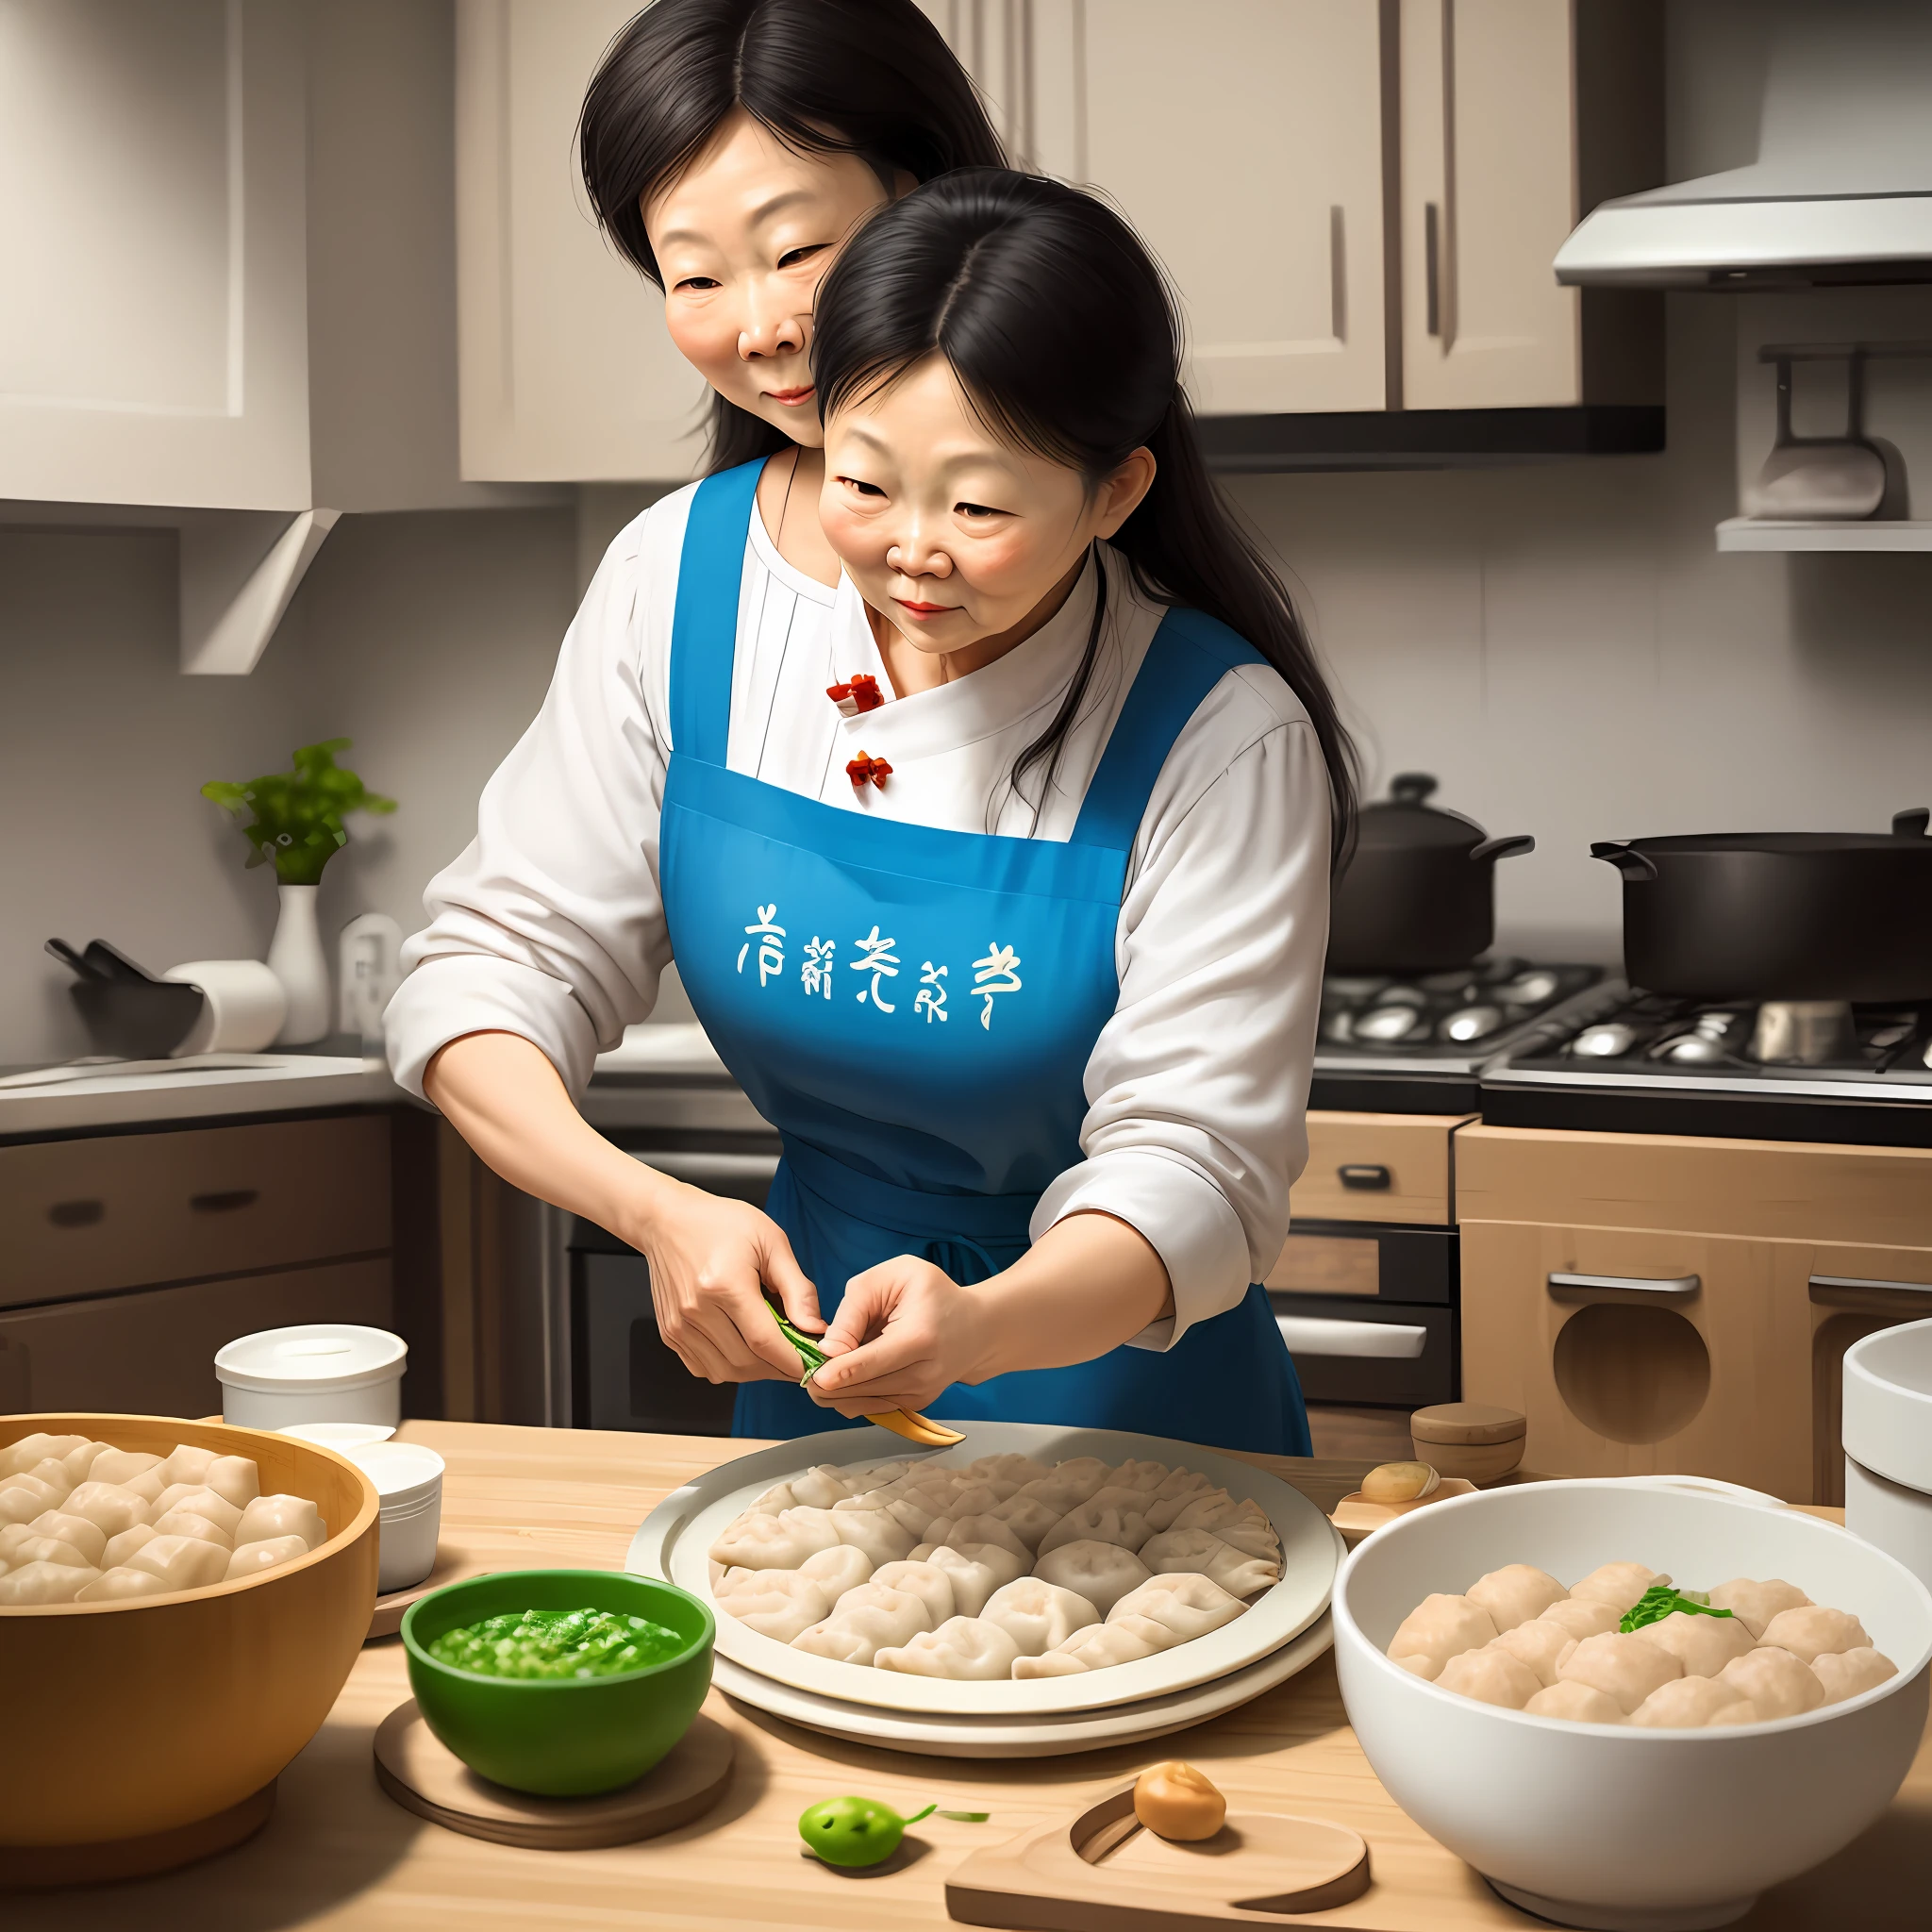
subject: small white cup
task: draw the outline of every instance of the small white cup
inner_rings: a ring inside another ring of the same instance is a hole
[[[177,1058],[212,1052],[257,1053],[272,1044],[287,1018],[287,995],[280,982],[263,962],[244,959],[191,961],[167,969],[162,979],[196,986],[204,995],[204,1006],[194,1027],[169,1057]]]
[[[384,1441],[340,1445],[341,1453],[360,1467],[376,1486],[379,1497],[379,1562],[378,1593],[386,1595],[422,1582],[434,1568],[439,1536],[444,1461],[436,1452],[415,1443]]]

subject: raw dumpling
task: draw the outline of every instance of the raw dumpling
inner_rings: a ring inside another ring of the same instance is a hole
[[[1145,1512],[1150,1524],[1157,1532],[1171,1527],[1175,1517],[1191,1503],[1216,1491],[1209,1478],[1199,1473],[1180,1469],[1173,1471],[1150,1495]]]
[[[1559,1624],[1540,1617],[1517,1624],[1498,1636],[1490,1647],[1504,1650],[1528,1667],[1545,1688],[1557,1681],[1557,1668],[1562,1655],[1576,1639]]]
[[[100,1567],[77,1547],[53,1534],[31,1535],[16,1546],[8,1559],[11,1568],[23,1568],[32,1564],[54,1564],[69,1568],[93,1570]]]
[[[171,1510],[157,1519],[152,1525],[158,1537],[192,1537],[217,1545],[226,1554],[234,1548],[233,1539],[217,1524],[198,1515],[189,1508],[179,1507]]]
[[[1019,1453],[1004,1453],[981,1457],[967,1465],[963,1474],[984,1480],[1010,1483],[1016,1488],[1052,1474],[1047,1467]]]
[[[91,1566],[99,1567],[108,1539],[99,1526],[87,1518],[70,1513],[63,1509],[45,1511],[28,1525],[34,1536],[57,1540],[78,1550]]]
[[[1539,1691],[1523,1708],[1529,1714],[1591,1724],[1620,1724],[1626,1721],[1624,1711],[1615,1700],[1591,1686],[1574,1680],[1560,1680],[1556,1684]]]
[[[1431,1593],[1403,1621],[1389,1646],[1388,1655],[1398,1659],[1409,1654],[1428,1657],[1440,1666],[1464,1651],[1489,1643],[1499,1634],[1489,1612],[1461,1594]]]
[[[225,1580],[231,1553],[220,1544],[183,1536],[158,1535],[129,1557],[126,1567],[145,1571],[161,1578],[173,1590],[189,1590]]]
[[[1069,1459],[1059,1464],[1047,1475],[1024,1484],[1018,1493],[1035,1496],[1047,1507],[1062,1514],[1086,1501],[1106,1484],[1111,1473],[1109,1466],[1094,1457]]]
[[[1060,1517],[1036,1498],[1016,1494],[983,1515],[1004,1524],[1028,1551],[1037,1551],[1042,1540]]]
[[[1798,1715],[1819,1707],[1824,1700],[1824,1688],[1818,1674],[1792,1654],[1779,1648],[1758,1647],[1726,1664],[1716,1681],[1732,1686],[1754,1705],[1760,1719],[1771,1720]]]
[[[0,1528],[0,1563],[11,1560],[13,1551],[22,1543],[31,1539],[36,1534],[25,1524],[9,1524]]]
[[[314,1503],[303,1497],[279,1493],[257,1498],[245,1506],[230,1533],[234,1545],[291,1534],[301,1536],[312,1551],[327,1540],[328,1530]],[[197,1507],[196,1514],[207,1514]],[[219,1516],[208,1519],[222,1522]]]
[[[1012,1554],[1031,1561],[1033,1550],[1008,1522],[991,1513],[981,1513],[974,1516],[942,1517],[932,1522],[920,1541],[922,1546],[936,1547],[941,1543],[957,1547],[977,1543],[991,1543],[1008,1549]]]
[[[874,1564],[863,1551],[850,1544],[841,1543],[813,1554],[798,1566],[799,1573],[822,1584],[834,1604],[847,1591],[869,1580],[874,1573]]]
[[[1147,1580],[1152,1574],[1142,1557],[1119,1546],[1091,1541],[1065,1543],[1040,1557],[1033,1570],[1034,1575],[1071,1591],[1093,1603],[1103,1618],[1108,1615],[1117,1601]]]
[[[1152,1496],[1172,1473],[1170,1467],[1157,1460],[1129,1458],[1110,1471],[1105,1488],[1114,1488],[1141,1492]]]
[[[1176,1530],[1201,1528],[1209,1530],[1224,1541],[1248,1555],[1267,1558],[1279,1557],[1280,1541],[1266,1512],[1252,1499],[1238,1500],[1218,1492],[1191,1501],[1173,1520],[1171,1527]]]
[[[1709,1591],[1709,1602],[1713,1607],[1729,1609],[1748,1626],[1755,1641],[1762,1641],[1764,1631],[1773,1619],[1787,1609],[1808,1607],[1810,1601],[1800,1589],[1779,1578],[1761,1581],[1738,1577]]]
[[[219,1456],[212,1460],[204,1477],[204,1485],[240,1510],[259,1494],[259,1471],[254,1459],[236,1456]]]
[[[936,1678],[979,1681],[1008,1679],[1022,1652],[1008,1629],[984,1619],[955,1616],[932,1630],[916,1634],[904,1646],[881,1648],[873,1657],[875,1668]]]
[[[183,1510],[215,1525],[228,1538],[233,1539],[242,1518],[242,1508],[230,1503],[212,1489],[205,1485],[174,1485],[162,1492],[149,1520],[158,1523],[164,1516],[175,1511]]]
[[[1428,1681],[1432,1681],[1442,1672],[1443,1664],[1431,1657],[1418,1654],[1407,1654],[1390,1659],[1399,1667]]]
[[[35,1432],[0,1450],[0,1485],[9,1476],[26,1472],[44,1459],[58,1457],[84,1444],[89,1439],[77,1436],[58,1437],[42,1432]]]
[[[125,1451],[110,1447],[103,1451],[89,1466],[90,1480],[124,1487],[148,1474],[161,1469],[163,1458],[151,1453]],[[158,1483],[154,1494],[158,1496],[165,1482]],[[4,1457],[0,1457],[0,1468],[4,1468]]]
[[[1074,1591],[1036,1576],[1025,1576],[999,1588],[986,1603],[979,1621],[999,1624],[1013,1638],[1019,1654],[1035,1657],[1054,1648],[1075,1632],[1100,1622],[1098,1611],[1089,1600]]]
[[[127,1567],[113,1567],[101,1573],[75,1594],[75,1602],[114,1602],[169,1593],[170,1586],[150,1573]]]
[[[1614,1699],[1625,1714],[1633,1711],[1661,1685],[1683,1674],[1681,1660],[1660,1646],[1643,1641],[1638,1635],[1608,1632],[1581,1640],[1558,1665],[1558,1679],[1586,1683]]]
[[[155,1539],[158,1532],[151,1524],[142,1523],[108,1540],[102,1558],[104,1567],[110,1568],[125,1566],[134,1553]]]
[[[833,1512],[793,1507],[775,1516],[759,1513],[739,1517],[722,1532],[708,1552],[712,1559],[725,1565],[759,1569],[796,1570],[808,1557],[841,1541],[830,1519]],[[243,1512],[242,1534],[246,1541],[286,1532],[290,1526],[278,1522],[272,1527],[258,1527],[257,1513],[264,1507],[259,1501]]]
[[[883,1508],[874,1509],[814,1511],[809,1513],[822,1514],[831,1525],[837,1541],[861,1550],[874,1566],[906,1558],[917,1542],[917,1535]],[[803,1512],[793,1511],[776,1520],[783,1523]]]
[[[1676,1655],[1686,1677],[1715,1678],[1726,1663],[1753,1648],[1752,1635],[1742,1620],[1735,1616],[1719,1617],[1678,1611],[1632,1633]]]
[[[1536,1617],[1570,1594],[1560,1583],[1538,1568],[1525,1564],[1513,1564],[1485,1574],[1464,1593],[1490,1612],[1499,1631],[1505,1633]]]
[[[1572,1596],[1553,1605],[1541,1614],[1541,1620],[1558,1625],[1574,1638],[1578,1639],[1616,1631],[1623,1614],[1601,1600]]]
[[[1130,1623],[1092,1624],[1066,1639],[1062,1643],[1038,1657],[1020,1657],[1012,1666],[1012,1675],[1019,1680],[1075,1674],[1141,1659],[1171,1646],[1158,1640],[1170,1634],[1146,1618],[1136,1618]]]
[[[0,1607],[22,1607],[72,1602],[80,1590],[94,1582],[102,1573],[90,1565],[78,1567],[44,1561],[28,1561],[8,1570],[0,1579]]]
[[[798,1502],[790,1484],[781,1482],[766,1490],[750,1504],[745,1513],[775,1516],[787,1509],[797,1506]]]
[[[150,1504],[131,1489],[91,1478],[75,1489],[62,1506],[65,1513],[85,1518],[95,1524],[109,1540],[125,1530],[150,1520]]]
[[[1521,1659],[1493,1644],[1465,1651],[1450,1658],[1434,1681],[1441,1688],[1483,1703],[1512,1709],[1523,1709],[1544,1687],[1535,1672]]]
[[[936,1518],[930,1498],[901,1495],[885,1489],[873,1489],[837,1501],[832,1507],[835,1515],[869,1511],[882,1511],[918,1541],[924,1541],[927,1524]]]
[[[838,1502],[854,1494],[856,1486],[850,1478],[854,1473],[829,1465],[820,1465],[789,1481],[796,1505],[818,1508],[831,1508]]]
[[[1760,1643],[1784,1649],[1810,1666],[1820,1655],[1836,1654],[1871,1647],[1871,1641],[1857,1618],[1844,1611],[1814,1605],[1781,1610],[1762,1631]]]
[[[0,1524],[25,1524],[49,1510],[58,1508],[69,1491],[67,1488],[55,1486],[31,1475],[17,1475],[8,1479],[4,1488],[0,1488]]]
[[[1896,1675],[1896,1667],[1886,1657],[1868,1646],[1839,1653],[1825,1653],[1815,1657],[1810,1667],[1824,1688],[1825,1704],[1834,1704],[1868,1690]]]
[[[918,1595],[926,1606],[931,1626],[937,1630],[955,1615],[955,1599],[952,1580],[944,1569],[929,1561],[900,1560],[883,1565],[874,1573],[871,1581]]]
[[[169,1484],[203,1485],[209,1468],[216,1458],[216,1452],[188,1444],[177,1444],[166,1460],[165,1469]]]
[[[1733,1687],[1704,1676],[1686,1676],[1660,1685],[1633,1711],[1629,1721],[1633,1726],[1658,1728],[1700,1728],[1758,1722],[1755,1706]]]
[[[788,1645],[804,1631],[824,1620],[832,1610],[834,1601],[823,1585],[799,1572],[763,1571],[746,1573],[749,1579],[736,1590],[717,1596],[717,1608],[731,1615],[758,1634]]]
[[[956,1517],[989,1513],[1019,1492],[1015,1486],[994,1479],[960,1479],[951,1488],[947,1502],[947,1513]]]
[[[957,1614],[976,1618],[995,1590],[1025,1574],[1026,1563],[1003,1546],[980,1544],[960,1549],[948,1545],[938,1546],[924,1559],[943,1570],[952,1583]]]
[[[1190,1641],[1231,1623],[1245,1612],[1246,1606],[1204,1574],[1181,1573],[1155,1575],[1119,1600],[1107,1616],[1109,1623],[1144,1617],[1174,1631],[1176,1641]]]
[[[841,1596],[829,1616],[792,1638],[791,1646],[808,1653],[853,1664],[871,1665],[879,1647],[903,1647],[912,1636],[930,1627],[925,1605],[913,1593],[869,1582]]]
[[[1604,1564],[1574,1585],[1570,1591],[1571,1598],[1603,1602],[1615,1610],[1619,1618],[1633,1607],[1645,1591],[1656,1585],[1670,1583],[1671,1578],[1634,1561],[1620,1561]]]
[[[1205,1529],[1176,1527],[1149,1538],[1138,1554],[1155,1574],[1174,1572],[1205,1574],[1235,1596],[1246,1598],[1280,1580],[1281,1571],[1277,1559],[1245,1554],[1223,1541],[1218,1533]]]
[[[225,1581],[255,1574],[280,1567],[306,1554],[308,1547],[300,1537],[292,1535],[242,1544],[232,1552],[225,1574]]]
[[[874,1465],[849,1472],[856,1479],[863,1475],[865,1488],[883,1488],[897,1482],[922,1465],[909,1459]]]

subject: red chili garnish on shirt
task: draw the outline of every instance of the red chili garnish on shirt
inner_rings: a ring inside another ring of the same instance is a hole
[[[880,707],[884,701],[874,675],[861,674],[853,675],[849,682],[850,694],[856,702],[858,710],[862,713]]]
[[[874,762],[862,750],[856,758],[849,761],[846,767],[848,777],[855,787],[861,786],[873,775]]]
[[[834,684],[826,689],[826,695],[836,703],[847,700],[852,694],[852,687],[850,682]]]
[[[875,788],[882,791],[893,769],[885,759],[877,758],[871,761],[870,778]]]

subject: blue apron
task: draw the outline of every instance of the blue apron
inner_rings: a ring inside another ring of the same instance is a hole
[[[741,564],[760,464],[707,478],[691,503],[675,602],[669,692],[673,743],[661,811],[660,884],[675,960],[707,1035],[762,1116],[779,1130],[785,1151],[767,1203],[830,1318],[853,1274],[904,1253],[924,1257],[961,1284],[986,1279],[1027,1251],[1030,1214],[1045,1187],[1081,1158],[1085,1065],[1117,1003],[1116,932],[1128,858],[1152,786],[1178,732],[1230,665],[1261,660],[1246,642],[1201,613],[1174,610],[1163,620],[1124,705],[1068,842],[974,835],[852,813],[727,769],[726,748]],[[951,1386],[925,1412],[952,1422],[995,1419],[1133,1430],[1232,1449],[1307,1455],[1310,1444],[1296,1375],[1262,1288],[1252,1286],[1241,1306],[1192,1326],[1167,1353],[1121,1346],[1091,1362]],[[741,1387],[735,1433],[785,1439],[842,1424],[793,1385],[764,1380]]]

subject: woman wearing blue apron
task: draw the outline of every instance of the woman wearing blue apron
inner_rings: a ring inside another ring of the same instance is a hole
[[[596,917],[597,867],[567,876],[566,832],[610,795],[592,713],[637,679],[633,754],[662,758],[637,837],[660,894],[642,945],[674,956],[706,1033],[785,1147],[761,1229],[735,1237],[676,1184],[594,1154],[531,1089],[492,1106],[481,1055],[429,1090],[490,1160],[521,1185],[612,1226],[650,1257],[661,1328],[694,1372],[740,1381],[739,1433],[787,1437],[879,1409],[1118,1427],[1241,1449],[1307,1453],[1300,1391],[1257,1278],[1278,1250],[1301,1158],[1333,829],[1347,821],[1346,742],[1284,591],[1227,519],[1204,474],[1176,379],[1174,326],[1157,271],[1117,216],[1070,189],[991,170],[929,182],[861,229],[820,290],[814,367],[827,430],[824,530],[845,566],[827,697],[780,702],[784,653],[759,641],[735,566],[758,520],[758,465],[724,471],[679,496],[675,593],[661,622],[629,616],[618,649],[570,651],[543,717],[486,795],[480,845],[435,883],[391,1030],[398,1068],[500,1032],[546,1044],[501,966],[578,981],[568,954]],[[802,1391],[759,1295],[768,1288],[835,1358]],[[493,924],[535,942],[481,945]]]

